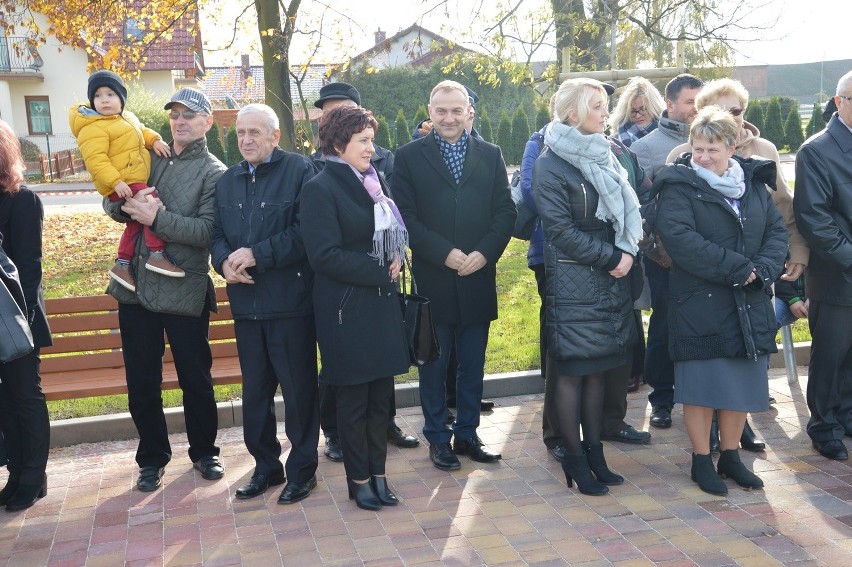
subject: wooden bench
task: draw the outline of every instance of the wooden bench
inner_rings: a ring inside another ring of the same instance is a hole
[[[52,299],[45,301],[54,344],[41,350],[41,366],[42,388],[48,401],[127,393],[116,300],[108,295]],[[232,315],[225,288],[221,287],[215,289],[219,313],[211,313],[210,338],[213,357],[212,375],[214,385],[240,383],[242,378],[237,353]],[[167,343],[163,364],[163,389],[178,389],[179,385],[171,352]]]

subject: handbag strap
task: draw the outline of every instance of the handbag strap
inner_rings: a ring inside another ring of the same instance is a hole
[[[405,293],[406,291],[406,283],[405,276],[407,270],[410,274],[411,284],[411,293],[417,295],[417,288],[416,283],[407,253],[404,257],[404,261],[403,266],[401,272],[401,276],[402,292]]]

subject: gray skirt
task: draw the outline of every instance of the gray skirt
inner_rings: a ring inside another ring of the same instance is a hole
[[[720,358],[705,360],[679,361],[674,363],[675,381],[674,401],[678,403],[727,410],[745,412],[763,412],[768,410],[768,355],[762,355],[755,360],[742,358]]]

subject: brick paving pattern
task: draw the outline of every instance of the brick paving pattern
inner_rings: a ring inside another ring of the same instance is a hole
[[[766,490],[746,492],[728,480],[730,495],[718,498],[704,493],[689,479],[690,448],[680,412],[676,410],[671,430],[652,429],[653,441],[646,446],[605,443],[609,465],[628,480],[602,497],[585,496],[567,487],[560,466],[549,457],[540,439],[542,395],[500,399],[494,412],[483,416],[479,434],[488,445],[504,454],[502,462],[484,466],[461,456],[462,469],[451,474],[433,468],[424,445],[413,450],[390,447],[386,472],[402,503],[376,513],[361,510],[348,500],[343,467],[320,456],[319,485],[308,499],[289,507],[276,504],[280,486],[253,500],[235,500],[233,491],[250,477],[254,464],[244,448],[240,428],[221,430],[219,440],[227,474],[221,481],[205,482],[187,460],[185,435],[172,436],[174,459],[166,469],[163,489],[148,494],[135,491],[134,441],[79,445],[51,451],[48,496],[23,513],[0,513],[0,566],[290,565],[300,566],[489,565],[714,565],[852,565],[852,465],[830,461],[814,453],[803,430],[808,415],[804,393],[806,378],[789,385],[782,371],[773,371],[769,388],[778,401],[768,413],[751,416],[753,427],[769,446],[765,454],[741,451],[742,459],[764,478]],[[648,429],[647,386],[630,395],[628,422]],[[418,407],[400,410],[399,425],[419,433],[423,423]]]

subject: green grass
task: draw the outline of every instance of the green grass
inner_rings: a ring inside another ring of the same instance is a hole
[[[45,294],[49,298],[103,294],[107,283],[106,272],[112,264],[122,227],[101,214],[88,213],[71,215],[51,215],[45,218],[44,258]],[[499,317],[491,326],[485,369],[487,373],[494,373],[535,369],[539,367],[538,332],[539,299],[533,272],[527,268],[526,257],[528,242],[512,239],[497,268],[497,278]],[[127,411],[127,395],[101,397],[47,402],[51,419],[92,416]],[[214,387],[217,402],[241,398],[241,385]],[[162,393],[165,407],[176,407],[182,404],[181,390],[167,390]],[[798,321],[793,327],[794,340],[798,342],[810,340],[806,321]],[[397,382],[417,380],[417,370],[413,367],[408,373],[397,377]],[[222,281],[217,275],[217,285],[222,285]]]

